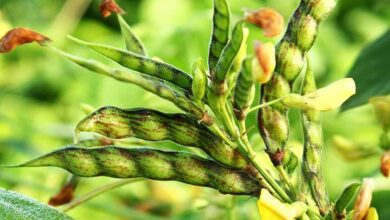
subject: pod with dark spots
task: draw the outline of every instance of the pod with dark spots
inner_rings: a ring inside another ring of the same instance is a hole
[[[302,169],[306,179],[309,184],[309,188],[312,196],[316,203],[322,215],[325,215],[329,211],[330,205],[328,194],[322,174],[322,161],[321,157],[323,149],[323,135],[321,123],[321,115],[319,111],[311,110],[301,111],[301,118],[304,136],[303,163]],[[316,85],[313,73],[308,58],[307,60],[306,71],[302,86],[302,95],[308,94],[316,90]]]
[[[266,103],[283,97],[291,92],[291,87],[304,66],[304,54],[309,51],[315,40],[317,33],[319,23],[324,17],[328,15],[335,5],[335,0],[320,0],[316,1],[302,0],[290,20],[285,34],[276,46],[276,56],[277,62],[275,71],[273,76],[269,82],[262,86],[260,104]],[[284,149],[289,135],[287,109],[280,102],[267,108],[260,109],[258,113],[258,124],[260,132],[268,150],[272,154],[278,149]],[[276,130],[283,131],[284,129],[284,134],[280,133],[277,135],[271,135],[271,131],[280,125],[282,128]],[[266,120],[267,115],[279,116],[280,120]]]
[[[237,120],[244,120],[246,116],[246,112],[251,105],[253,101],[255,94],[255,82],[252,75],[253,67],[252,69],[253,62],[258,62],[253,57],[249,57],[244,60],[241,70],[238,77],[234,90],[234,109]]]
[[[105,45],[86,42],[73,37],[68,37],[75,42],[85,46],[109,58],[123,66],[136,71],[153,76],[160,79],[168,81],[183,89],[187,91],[191,91],[192,81],[192,77],[186,73],[169,64],[131,52],[116,48]]]
[[[212,34],[211,41],[209,47],[209,53],[208,58],[209,70],[211,73],[214,69],[221,55],[222,51],[226,45],[229,39],[230,19],[230,14],[229,7],[226,0],[214,0],[213,24]]]
[[[118,22],[119,22],[122,34],[123,38],[124,37],[127,50],[132,52],[143,56],[147,56],[146,50],[143,45],[141,41],[133,32],[131,28],[120,14],[117,14]]]
[[[153,77],[147,75],[129,72],[130,71],[116,68],[112,68],[99,62],[92,60],[84,59],[67,53],[51,47],[50,48],[52,51],[64,57],[81,66],[94,72],[112,77],[120,81],[132,83],[139,86],[144,89],[172,102],[178,107],[192,115],[199,120],[204,119],[205,113],[197,105],[190,100],[191,95],[188,92],[181,89],[177,89],[173,88],[162,80],[159,80]]]
[[[244,27],[244,23],[243,21],[239,21],[235,26],[233,30],[232,37],[229,41],[228,43],[223,50],[219,60],[218,61],[215,68],[215,79],[212,79],[217,82],[221,82],[225,80],[226,76],[234,61],[237,56],[238,55],[242,45],[246,43],[246,40],[249,33],[248,29]]]
[[[202,99],[204,98],[206,92],[208,79],[207,76],[207,71],[203,59],[199,58],[193,63],[192,68],[193,81],[192,85],[193,99],[196,103],[200,104]]]
[[[83,132],[95,132],[110,138],[118,139],[134,137],[149,141],[158,141],[169,140],[183,146],[189,146],[199,148],[203,150],[215,160],[227,166],[235,168],[245,168],[248,164],[244,157],[236,150],[225,144],[222,139],[214,134],[205,126],[198,123],[195,119],[183,114],[167,114],[155,110],[143,109],[134,109],[124,110],[114,107],[103,107],[82,120],[76,127],[76,133]]]
[[[314,17],[310,15],[306,15],[308,16],[297,17],[293,17],[293,19],[297,19],[296,21],[291,24],[295,27],[291,29],[292,33],[291,34],[293,39],[295,39],[296,45],[304,51],[305,51],[309,50],[312,46],[316,38],[318,29],[318,24]]]
[[[224,194],[251,195],[257,195],[261,187],[256,180],[247,174],[240,171],[231,170],[213,161],[189,153],[181,152],[172,152],[143,148],[133,148],[129,149],[112,146],[108,146],[103,148],[82,148],[71,146],[67,147],[37,158],[28,162],[12,167],[40,167],[51,166],[63,168],[76,175],[83,177],[105,176],[117,178],[133,178],[140,177],[157,180],[171,180],[178,181],[194,185],[204,186],[213,188]]]
[[[283,77],[289,82],[294,81],[297,76],[301,70],[304,64],[304,55],[300,48],[293,43],[287,42],[289,41],[285,41],[281,43],[280,43],[276,50],[277,70],[281,73],[283,73]]]

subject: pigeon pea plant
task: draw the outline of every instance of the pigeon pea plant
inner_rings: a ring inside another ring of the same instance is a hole
[[[200,58],[193,62],[191,75],[157,58],[149,56],[141,41],[122,17],[123,11],[113,0],[103,0],[101,6],[101,12],[105,18],[115,11],[127,48],[122,49],[69,37],[73,41],[94,51],[120,64],[121,68],[110,67],[98,61],[75,56],[50,45],[47,37],[25,28],[16,28],[10,31],[1,39],[0,52],[8,52],[18,45],[35,41],[52,52],[96,73],[137,85],[145,90],[171,102],[181,109],[182,113],[169,114],[153,109],[140,108],[134,109],[123,109],[107,106],[91,112],[76,125],[75,143],[22,164],[9,167],[38,167],[53,166],[63,168],[73,174],[61,192],[49,202],[53,205],[60,205],[72,201],[72,193],[81,177],[107,176],[117,178],[143,178],[157,180],[173,180],[195,185],[214,188],[223,194],[246,195],[259,197],[258,204],[260,216],[263,220],[274,219],[377,219],[376,209],[370,207],[372,184],[370,180],[348,186],[335,202],[330,201],[322,175],[322,137],[321,112],[336,109],[355,92],[355,84],[351,78],[342,79],[318,90],[307,53],[315,42],[320,22],[334,9],[337,0],[302,0],[289,21],[284,35],[276,46],[269,42],[256,44],[254,54],[247,54],[248,25],[254,25],[263,30],[266,37],[278,36],[284,29],[283,19],[274,9],[266,8],[247,12],[230,31],[231,21],[227,0],[214,0],[212,33],[207,63]],[[118,140],[132,137],[148,141],[171,141],[184,147],[199,148],[207,154],[207,158],[190,153],[150,148],[123,148]],[[289,135],[288,111],[291,107],[300,109],[304,137],[303,155],[298,155],[286,147]],[[248,139],[246,124],[246,116],[258,110],[258,130],[265,143],[266,158],[259,157]],[[103,138],[79,141],[78,137],[81,132],[92,132],[100,134]],[[300,73],[303,77],[300,94],[292,94],[292,87]],[[251,108],[256,92],[256,84],[261,84],[260,104]],[[353,210],[346,210],[348,204],[360,190]],[[117,187],[128,182],[110,186]],[[291,181],[294,176],[298,181]]]

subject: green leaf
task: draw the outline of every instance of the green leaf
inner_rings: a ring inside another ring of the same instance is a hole
[[[68,220],[72,219],[64,214],[49,206],[32,199],[24,196],[15,192],[10,191],[2,189],[0,189],[0,219],[15,220],[23,220],[27,219],[32,220],[39,220],[43,219],[50,220],[60,220],[64,219]]]
[[[344,103],[341,109],[342,111],[356,107],[367,103],[370,97],[390,94],[390,64],[389,60],[390,54],[390,28],[385,34],[362,50],[351,70],[349,72],[347,77],[351,77],[355,80],[357,91],[357,93]]]
[[[357,193],[361,186],[361,183],[352,183],[344,189],[344,190],[340,196],[336,201],[335,207],[336,213],[343,213],[343,212],[354,197]]]

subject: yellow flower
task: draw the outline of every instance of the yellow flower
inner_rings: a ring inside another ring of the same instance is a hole
[[[368,210],[368,212],[364,220],[379,220],[379,217],[376,209],[372,207]]]
[[[283,104],[289,107],[299,108],[306,110],[311,110],[326,111],[333,110],[339,107],[350,97],[355,94],[356,90],[355,83],[352,78],[346,78],[337,81],[325,87],[303,96],[296,94],[288,94],[282,101]]]
[[[260,198],[257,203],[259,211],[260,216],[262,220],[293,220],[301,215],[307,211],[306,205],[301,202],[296,202],[292,204],[283,203],[271,195],[266,189],[262,189],[261,192]]]

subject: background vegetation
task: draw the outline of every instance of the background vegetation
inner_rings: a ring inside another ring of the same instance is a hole
[[[124,108],[143,107],[154,107],[167,112],[178,112],[173,105],[132,85],[126,84],[89,72],[34,45],[28,45],[0,57],[0,164],[14,164],[48,152],[72,142],[74,125],[84,116],[79,104],[88,103],[95,107],[111,105]],[[69,212],[76,219],[215,219],[223,219],[230,209],[231,197],[220,195],[215,191],[173,182],[144,181],[125,186],[105,194]],[[117,0],[127,13],[125,17],[145,44],[150,55],[159,57],[189,72],[192,61],[200,56],[206,59],[211,27],[212,0]],[[103,19],[98,10],[99,1],[81,0],[59,0],[55,1],[35,0],[0,0],[0,35],[12,27],[21,26],[33,29],[50,37],[56,45],[75,54],[90,56],[91,52],[66,40],[67,33],[91,41],[124,47],[115,18]],[[319,87],[346,75],[361,49],[387,31],[390,24],[390,5],[388,0],[339,0],[336,10],[320,28],[318,39],[310,54]],[[334,135],[341,135],[370,148],[377,148],[381,129],[371,106],[366,105],[340,113],[334,111],[323,114],[325,142],[324,173],[331,196],[335,198],[349,182],[368,176],[374,176],[376,185],[373,204],[378,210],[381,219],[390,219],[390,181],[381,176],[379,170],[379,156],[353,161],[346,161],[334,147],[331,140]],[[40,169],[27,168],[23,169],[0,169],[0,187],[13,190],[45,202],[58,191],[68,175],[65,171],[56,168]],[[234,18],[241,16],[243,8],[273,7],[282,13],[286,21],[298,4],[299,0],[239,0],[229,0]],[[255,206],[255,198],[239,197],[233,216],[237,219],[259,219]],[[75,193],[80,195],[114,179],[104,177],[84,179]],[[290,116],[294,134],[290,139],[290,145],[302,145],[298,112],[293,112]],[[250,129],[251,140],[259,150],[263,147],[256,129]],[[259,31],[251,31],[250,42],[256,40],[265,41]],[[251,114],[249,127],[255,126],[255,115]],[[167,148],[177,148],[172,143],[166,143]],[[108,61],[97,55],[95,57],[103,61]]]

